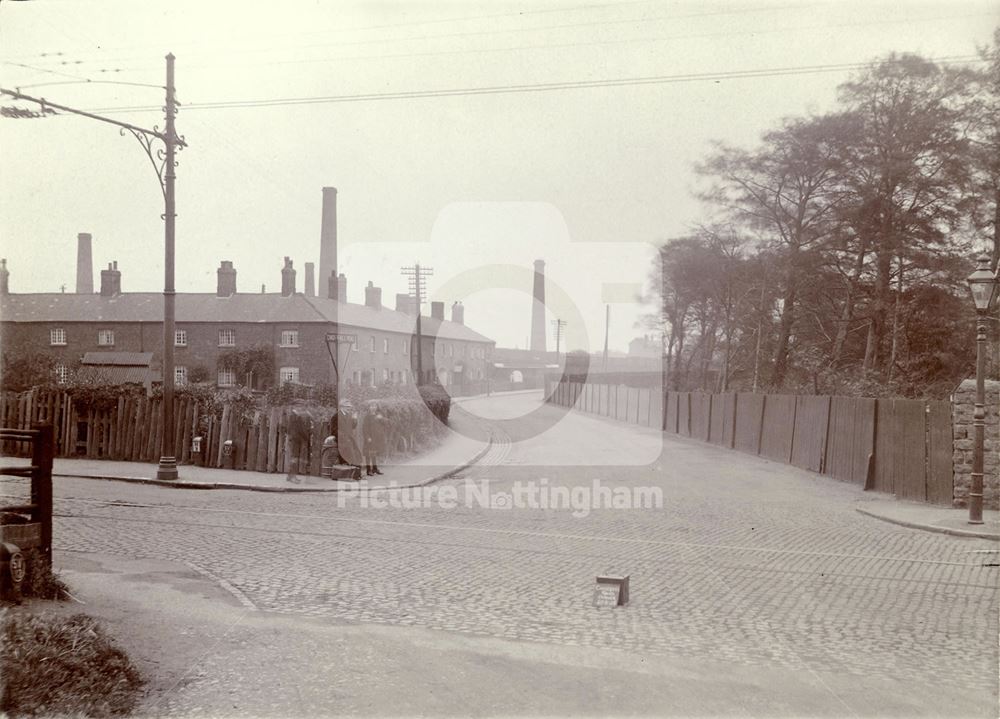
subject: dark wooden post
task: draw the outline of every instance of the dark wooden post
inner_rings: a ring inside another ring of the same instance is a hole
[[[32,428],[39,432],[33,445],[32,466],[31,501],[36,507],[32,512],[32,521],[41,523],[41,554],[47,566],[51,569],[52,551],[52,524],[53,502],[52,479],[53,455],[53,431],[52,424],[34,424]]]

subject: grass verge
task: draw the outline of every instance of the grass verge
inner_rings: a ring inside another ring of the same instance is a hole
[[[30,614],[3,609],[0,615],[3,640],[0,644],[0,711],[8,716],[73,716],[106,717],[129,715],[135,708],[143,681],[125,653],[118,649],[93,618],[83,614],[61,617],[46,613]]]

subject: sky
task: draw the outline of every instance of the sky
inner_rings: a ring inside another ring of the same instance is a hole
[[[0,86],[144,127],[163,126],[165,54],[176,55],[177,131],[187,141],[177,167],[176,287],[181,292],[214,292],[219,261],[233,261],[240,292],[279,291],[283,257],[292,258],[302,290],[305,262],[319,263],[322,186],[338,187],[340,269],[348,277],[348,299],[360,303],[369,280],[381,288],[387,305],[408,286],[399,269],[417,262],[434,268],[428,300],[463,301],[466,323],[506,347],[525,347],[530,333],[532,269],[535,259],[545,260],[549,320],[567,321],[562,349],[600,350],[604,345],[605,307],[610,306],[609,347],[624,351],[651,308],[641,300],[656,246],[711,219],[694,195],[701,182],[694,169],[717,141],[749,148],[784,117],[828,111],[853,67],[897,51],[962,62],[988,43],[1000,13],[994,1],[862,2],[702,2],[565,0],[561,2],[257,2],[32,0],[0,3]],[[77,232],[92,233],[96,287],[101,267],[117,260],[124,291],[163,291],[163,200],[156,175],[138,143],[115,127],[87,118],[63,115],[34,120],[0,118],[0,256],[7,258],[12,292],[74,291]]]

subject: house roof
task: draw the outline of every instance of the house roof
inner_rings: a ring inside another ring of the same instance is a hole
[[[132,366],[144,366],[148,367],[152,362],[153,352],[131,352],[109,351],[97,351],[95,352],[86,352],[80,364],[87,365]]]
[[[219,323],[335,323],[346,326],[412,335],[415,329],[415,316],[384,307],[377,310],[367,306],[298,294],[294,295],[239,293],[224,298],[210,293],[177,293],[174,316],[178,323],[210,322]],[[159,293],[125,293],[111,297],[92,294],[49,293],[11,294],[0,296],[0,322],[163,322],[163,295]],[[493,343],[490,339],[464,325],[422,316],[422,331],[425,335],[472,342]]]
[[[127,352],[110,351],[106,352],[86,352],[77,373],[78,378],[96,380],[114,385],[132,383],[147,386],[154,381],[160,381],[160,372],[151,368],[153,352]]]

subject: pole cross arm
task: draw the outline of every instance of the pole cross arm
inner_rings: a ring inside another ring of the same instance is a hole
[[[24,94],[16,90],[12,90],[0,87],[0,94],[9,96],[17,100],[21,100],[37,104],[43,108],[43,113],[53,114],[46,109],[79,115],[120,127],[127,130],[156,138],[166,142],[167,138],[165,134],[161,132],[156,128],[152,129],[143,128],[135,125],[74,108],[54,103],[43,98],[38,98]],[[182,137],[175,137],[174,141],[178,146],[187,147]]]

